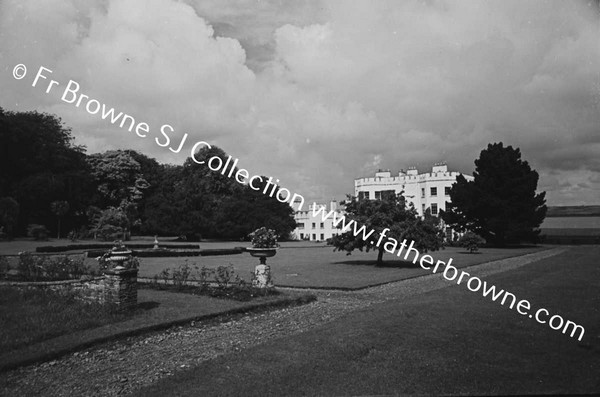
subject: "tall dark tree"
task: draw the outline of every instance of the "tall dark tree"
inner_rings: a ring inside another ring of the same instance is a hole
[[[157,160],[149,157],[139,152],[132,150],[125,150],[140,166],[140,170],[141,178],[146,182],[141,197],[139,195],[137,200],[130,202],[130,208],[133,203],[136,214],[132,219],[133,222],[132,227],[133,231],[137,232],[143,230],[142,227],[148,218],[146,214],[146,205],[148,200],[154,193],[157,190],[162,177],[162,173],[165,166],[159,164]],[[137,223],[133,218],[137,218]]]
[[[17,225],[19,212],[19,205],[16,200],[10,197],[0,197],[0,228],[4,234],[8,236],[9,238],[13,237],[14,228]]]
[[[27,223],[53,224],[53,215],[50,209],[50,203],[57,200],[67,200],[71,205],[73,215],[84,210],[89,200],[91,188],[89,173],[85,160],[84,146],[74,145],[70,129],[64,126],[60,118],[53,115],[35,112],[11,112],[0,109],[0,171],[0,197],[9,196],[17,201],[20,209],[17,230],[17,234],[24,234]]]
[[[238,185],[234,187],[233,194],[223,200],[216,213],[215,232],[220,238],[233,239],[242,239],[255,230],[263,226],[269,229],[273,229],[282,239],[286,239],[296,226],[293,208],[287,203],[278,201],[276,197],[279,187],[268,186],[269,195],[262,192],[267,185],[267,177],[262,176],[263,183],[256,181],[252,184],[260,190],[254,190],[246,185]],[[270,196],[274,188],[274,193]]]
[[[545,202],[545,192],[537,193],[538,173],[529,166],[528,162],[522,160],[520,150],[511,146],[504,147],[501,142],[488,145],[487,149],[481,151],[479,159],[475,160],[476,169],[473,181],[468,181],[460,175],[450,191],[451,202],[442,216],[446,223],[461,230],[469,230],[478,234],[497,246],[526,241],[535,241],[539,233],[539,227],[545,216],[547,209]]]
[[[68,212],[70,208],[68,201],[59,200],[51,203],[51,211],[56,215],[57,219],[57,238],[60,239],[61,223],[61,218],[65,216]]]
[[[207,166],[208,160],[213,157],[219,157],[225,165],[228,157],[224,151],[217,147],[208,148],[204,147],[195,155],[196,161],[205,161],[205,164],[198,164],[189,157],[183,166],[163,166],[157,186],[147,200],[145,210],[146,221],[142,230],[147,233],[186,235],[189,238],[216,238],[240,240],[256,229],[263,226],[273,229],[284,238],[295,228],[294,211],[287,203],[281,203],[274,197],[263,194],[262,190],[268,178],[263,177],[262,184],[255,180],[254,185],[261,190],[256,191],[219,172],[210,170]]]
[[[381,200],[356,199],[350,196],[346,209],[346,219],[355,221],[358,229],[364,225],[367,233],[371,230],[375,230],[367,239],[363,238],[364,233],[359,233],[355,236],[353,230],[337,235],[327,241],[329,245],[333,245],[335,250],[343,250],[349,254],[355,249],[368,251],[377,250],[377,265],[382,265],[386,239],[377,248],[376,244],[382,232],[385,228],[391,229],[385,235],[398,241],[414,241],[414,247],[423,252],[438,250],[443,246],[443,238],[441,230],[438,226],[436,221],[430,218],[422,219],[413,206],[408,206],[404,197],[401,193],[384,195]]]
[[[175,235],[186,234],[181,228],[181,221],[185,215],[185,194],[181,192],[183,181],[182,173],[183,167],[180,165],[161,165],[158,175],[151,188],[151,190],[146,198],[143,213],[144,220],[141,226],[142,233],[150,234],[169,235]]]

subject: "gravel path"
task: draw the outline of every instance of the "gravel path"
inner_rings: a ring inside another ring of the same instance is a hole
[[[194,324],[105,344],[86,350],[65,356],[58,360],[22,368],[0,375],[0,385],[2,395],[11,396],[39,395],[58,396],[108,396],[123,395],[181,370],[221,355],[231,353],[275,339],[295,334],[332,321],[353,311],[386,301],[444,288],[456,284],[446,281],[439,273],[420,277],[354,292],[312,290],[318,297],[318,301],[306,305],[259,313],[233,316],[224,321]],[[567,248],[555,248],[514,258],[510,258],[460,269],[479,277],[483,277],[516,268],[564,252]]]

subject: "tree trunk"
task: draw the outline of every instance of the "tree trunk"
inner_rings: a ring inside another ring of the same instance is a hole
[[[378,255],[376,265],[378,266],[382,266],[383,264],[383,257],[384,251],[384,247],[383,245],[379,247]]]
[[[61,224],[60,217],[58,218],[57,233],[57,239],[60,239],[60,228]]]

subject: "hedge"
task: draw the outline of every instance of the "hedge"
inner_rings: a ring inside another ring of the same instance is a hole
[[[62,252],[74,250],[89,250],[102,249],[107,250],[113,247],[114,243],[89,243],[87,244],[73,244],[62,246],[41,246],[36,248],[36,252]],[[200,244],[159,244],[161,248],[189,250],[196,250],[200,249]],[[148,248],[150,249],[154,247],[154,243],[125,243],[126,247],[132,249],[143,249]]]
[[[176,251],[172,250],[164,250],[160,249],[156,250],[132,251],[133,255],[139,258],[148,257],[181,257],[204,256],[229,255],[239,254],[244,252],[244,248],[237,247],[232,249],[216,249],[196,250],[192,251],[186,250],[180,250]],[[92,258],[100,256],[106,253],[108,250],[91,250],[87,252],[87,256]]]

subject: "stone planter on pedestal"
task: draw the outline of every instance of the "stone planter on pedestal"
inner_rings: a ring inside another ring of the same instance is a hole
[[[138,269],[133,268],[129,269],[122,268],[120,269],[115,268],[104,272],[104,298],[105,302],[116,305],[119,310],[127,310],[134,309],[137,305],[137,281]]]
[[[270,270],[270,266],[266,265],[266,258],[271,257],[276,255],[276,248],[247,248],[246,250],[254,257],[258,257],[260,260],[260,264],[256,266],[254,274],[253,286],[260,288],[272,288],[273,284]]]
[[[104,294],[104,298],[105,302],[116,305],[119,310],[128,310],[137,307],[137,282],[138,268],[132,267],[132,251],[123,247],[111,249],[107,259],[111,264],[110,268],[104,271],[104,283],[105,287]]]

